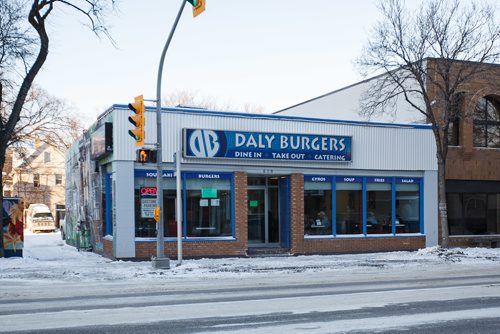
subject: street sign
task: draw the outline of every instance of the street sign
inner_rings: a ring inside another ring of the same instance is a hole
[[[193,17],[195,17],[202,13],[204,10],[205,12],[205,0],[196,0],[196,4],[197,5],[193,6]]]

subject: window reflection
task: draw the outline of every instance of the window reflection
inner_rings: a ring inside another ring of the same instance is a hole
[[[419,184],[396,184],[396,233],[420,233],[420,201]]]
[[[304,182],[304,231],[305,235],[332,235],[332,226],[331,222],[332,214],[332,186],[331,182]]]
[[[387,234],[392,233],[392,199],[391,184],[387,183],[369,183],[367,186],[367,202],[366,225],[368,234]]]
[[[363,234],[362,225],[362,187],[361,183],[350,183],[340,182],[337,183],[336,202],[336,209],[337,213],[336,220],[336,230],[337,234]]]
[[[500,233],[500,194],[494,193],[447,193],[448,215],[448,220],[450,235],[479,235],[496,234]]]

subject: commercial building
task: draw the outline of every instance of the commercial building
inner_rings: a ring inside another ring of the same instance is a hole
[[[175,259],[177,252],[177,229],[175,210],[176,184],[174,176],[173,153],[181,149],[182,225],[183,253],[185,257],[244,256],[255,250],[283,251],[292,254],[314,254],[409,250],[436,245],[438,241],[437,194],[437,167],[433,135],[429,125],[402,125],[257,114],[219,112],[192,108],[166,108],[161,111],[163,174],[163,212],[166,255]],[[138,162],[134,140],[128,135],[130,110],[124,105],[114,105],[103,113],[82,139],[68,151],[66,159],[66,221],[70,242],[74,237],[77,222],[84,222],[90,243],[95,251],[112,258],[149,258],[156,253],[156,224],[153,218],[156,199],[156,164]],[[156,141],[156,114],[153,108],[146,108],[145,147],[153,149]]]

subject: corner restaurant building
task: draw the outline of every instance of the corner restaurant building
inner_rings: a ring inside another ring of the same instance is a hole
[[[272,249],[295,254],[316,254],[408,250],[437,245],[437,167],[432,129],[425,125],[401,125],[314,119],[273,115],[219,112],[197,109],[162,109],[163,211],[166,255],[175,259],[177,252],[175,209],[176,183],[174,175],[174,152],[181,149],[183,255],[189,257],[244,256],[256,249]],[[137,163],[135,143],[127,133],[132,126],[127,120],[131,113],[125,105],[114,105],[103,114],[89,131],[90,143],[87,154],[82,143],[76,143],[67,156],[67,171],[87,159],[88,170],[100,184],[93,187],[102,191],[80,191],[80,196],[67,190],[68,220],[90,220],[94,250],[112,258],[148,258],[156,253],[156,224],[153,218],[156,196],[156,164]],[[146,146],[156,142],[156,112],[146,107]],[[102,203],[102,207],[94,217],[85,217],[86,202]]]

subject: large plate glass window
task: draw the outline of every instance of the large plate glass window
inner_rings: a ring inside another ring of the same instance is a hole
[[[392,193],[391,186],[392,178],[382,177],[367,177],[366,192],[366,226],[367,234],[392,234]]]
[[[156,171],[136,170],[135,175],[135,237],[156,238],[156,222],[154,219],[154,209],[156,206],[156,197],[157,193],[156,182]],[[176,187],[175,180],[172,172],[164,172],[164,178],[162,179],[163,197],[162,215],[163,213],[164,237],[177,237],[177,226],[175,218],[175,205]]]
[[[305,176],[304,189],[304,231],[305,235],[332,235],[332,188],[331,177],[319,176]]]
[[[420,188],[419,179],[409,178],[396,178],[396,233],[420,233]]]
[[[362,234],[363,232],[362,226],[363,218],[362,209],[363,211],[362,200],[362,179],[359,177],[337,177],[336,192],[336,231],[337,235],[348,234]]]
[[[187,237],[219,237],[232,236],[231,174],[199,173],[186,173],[186,206],[185,211],[186,231]]]

